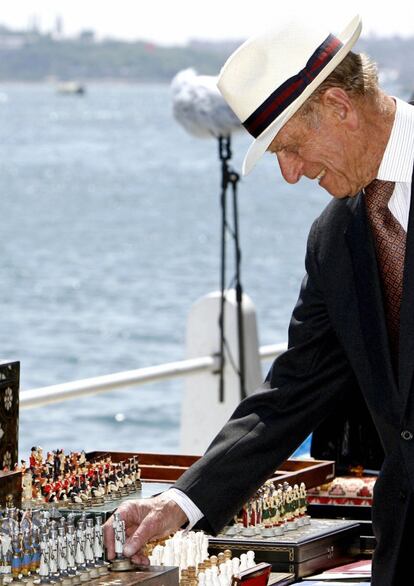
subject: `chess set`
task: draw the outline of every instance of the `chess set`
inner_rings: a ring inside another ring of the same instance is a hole
[[[189,545],[190,553],[182,554],[177,564],[176,546],[166,546],[166,553],[161,556],[155,545],[150,569],[137,568],[122,558],[123,529],[117,518],[117,558],[109,575],[104,557],[100,552],[96,535],[106,520],[125,499],[145,498],[167,489],[197,460],[196,456],[118,452],[74,452],[67,454],[61,449],[45,454],[40,446],[34,446],[27,460],[17,461],[19,362],[0,364],[0,430],[7,429],[7,441],[1,442],[0,461],[0,537],[0,585],[11,581],[25,584],[63,582],[67,585],[97,580],[100,586],[117,583],[123,586],[132,586],[141,582],[150,582],[155,586],[177,586],[180,578],[183,586],[226,586],[249,582],[253,551],[256,563],[270,565],[289,580],[348,561],[354,555],[356,522],[311,519],[306,508],[306,487],[315,487],[334,479],[334,461],[286,460],[220,536],[208,538],[208,555],[204,536],[204,559],[193,564],[191,551],[196,547]],[[233,569],[239,564],[239,576],[247,572],[244,581],[230,573],[230,559]],[[75,558],[73,563],[70,550],[71,540],[75,541]],[[260,576],[267,575],[255,567]]]
[[[292,486],[285,482],[276,485],[271,481],[267,481],[244,506],[240,514],[236,516],[232,524],[224,528],[221,534],[216,537],[210,537],[209,546],[211,551],[222,551],[229,547],[237,556],[248,550],[254,550],[258,561],[270,563],[274,571],[292,573],[297,578],[305,577],[317,570],[327,569],[341,563],[352,561],[359,552],[359,523],[334,519],[314,519],[309,516],[307,509],[307,491],[304,482]]]
[[[114,528],[115,535],[116,557],[112,563],[105,562],[102,521],[102,516],[89,517],[84,511],[78,519],[73,512],[65,516],[55,509],[53,518],[49,510],[26,510],[11,508],[2,511],[0,518],[0,584],[13,584],[13,586],[28,586],[54,584],[65,586],[75,586],[91,582],[101,585],[118,583],[132,585],[146,580],[157,586],[178,586],[178,568],[152,568],[148,573],[132,565],[129,560],[123,557],[122,551],[125,540],[125,528],[119,514],[115,513]],[[125,570],[132,570],[128,578],[123,578]]]
[[[237,557],[228,549],[215,555],[209,555],[209,538],[203,532],[197,531],[188,532],[180,530],[171,537],[148,545],[148,552],[151,566],[160,567],[172,565],[179,567],[180,586],[267,586],[271,574],[271,583],[286,586],[294,581],[294,575],[285,573],[271,573],[271,565],[267,563],[257,563],[255,559],[255,552],[251,549]]]

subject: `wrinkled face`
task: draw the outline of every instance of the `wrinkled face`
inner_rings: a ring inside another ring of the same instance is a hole
[[[311,179],[316,179],[321,187],[325,189],[333,196],[339,198],[356,195],[366,183],[366,171],[363,159],[364,145],[355,136],[346,123],[346,118],[321,108],[317,122],[310,124],[302,117],[296,115],[291,118],[279,132],[269,147],[269,151],[276,154],[283,177],[288,183],[296,183],[304,176]]]

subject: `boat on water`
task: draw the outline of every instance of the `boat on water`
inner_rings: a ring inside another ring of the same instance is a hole
[[[60,83],[57,87],[57,93],[64,95],[83,95],[86,93],[86,89],[85,85],[79,82],[75,81],[68,81]]]

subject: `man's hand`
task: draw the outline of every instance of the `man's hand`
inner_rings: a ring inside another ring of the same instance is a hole
[[[124,548],[124,556],[131,558],[132,562],[142,565],[148,565],[149,561],[143,552],[143,548],[148,541],[164,537],[177,530],[188,521],[187,517],[180,507],[172,500],[162,494],[155,497],[148,499],[126,501],[117,509],[125,523],[126,541]],[[114,543],[113,516],[103,525],[104,537],[108,559],[113,559],[115,555]]]

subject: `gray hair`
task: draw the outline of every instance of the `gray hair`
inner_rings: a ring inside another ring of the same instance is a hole
[[[378,72],[376,64],[366,55],[362,53],[356,54],[351,51],[346,56],[334,70],[320,85],[305,102],[299,111],[301,116],[309,118],[309,122],[312,123],[312,118],[317,114],[315,106],[319,101],[322,94],[328,89],[334,87],[339,87],[354,97],[373,97],[377,95],[378,89]]]

